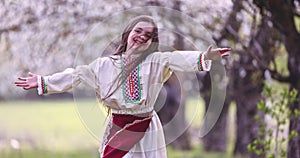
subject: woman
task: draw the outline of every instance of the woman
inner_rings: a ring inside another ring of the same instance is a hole
[[[26,90],[33,88],[37,88],[40,95],[64,92],[69,90],[81,82],[83,82],[94,88],[104,106],[108,107],[112,113],[105,133],[103,137],[103,145],[99,150],[102,158],[114,158],[127,157],[150,158],[155,157],[162,158],[166,157],[166,153],[165,142],[162,127],[159,118],[154,110],[154,103],[163,84],[170,76],[173,71],[206,71],[210,70],[211,60],[220,60],[222,56],[227,56],[231,48],[222,48],[212,49],[212,45],[205,52],[195,51],[158,52],[158,46],[159,42],[158,35],[158,29],[152,17],[146,16],[138,16],[129,22],[122,35],[121,42],[115,53],[109,57],[105,57],[99,58],[90,64],[76,67],[75,69],[69,68],[62,72],[47,76],[40,76],[29,72],[29,77],[18,77],[19,81],[15,82],[16,86],[22,87]]]

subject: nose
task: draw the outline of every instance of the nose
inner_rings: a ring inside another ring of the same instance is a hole
[[[141,35],[140,37],[142,40],[146,40],[146,36],[145,35]]]

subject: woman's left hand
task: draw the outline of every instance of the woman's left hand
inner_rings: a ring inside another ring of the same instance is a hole
[[[212,47],[214,46],[210,45],[207,50],[208,51],[204,52],[204,56],[205,56],[204,60],[219,60],[223,57],[231,55],[229,53],[230,50],[231,52],[231,48],[220,48],[212,49]]]

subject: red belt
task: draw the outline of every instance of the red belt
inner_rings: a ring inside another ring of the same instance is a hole
[[[138,142],[142,139],[145,133],[148,128],[152,118],[152,116],[148,114],[135,115],[113,114],[112,115],[112,126],[110,130],[110,134],[108,136],[108,141],[104,149],[103,158],[121,158],[128,153],[129,150]]]

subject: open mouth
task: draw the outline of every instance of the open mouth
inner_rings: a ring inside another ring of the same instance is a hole
[[[138,44],[140,44],[138,45],[143,44],[147,42],[139,38],[135,38],[133,39],[134,43]]]

